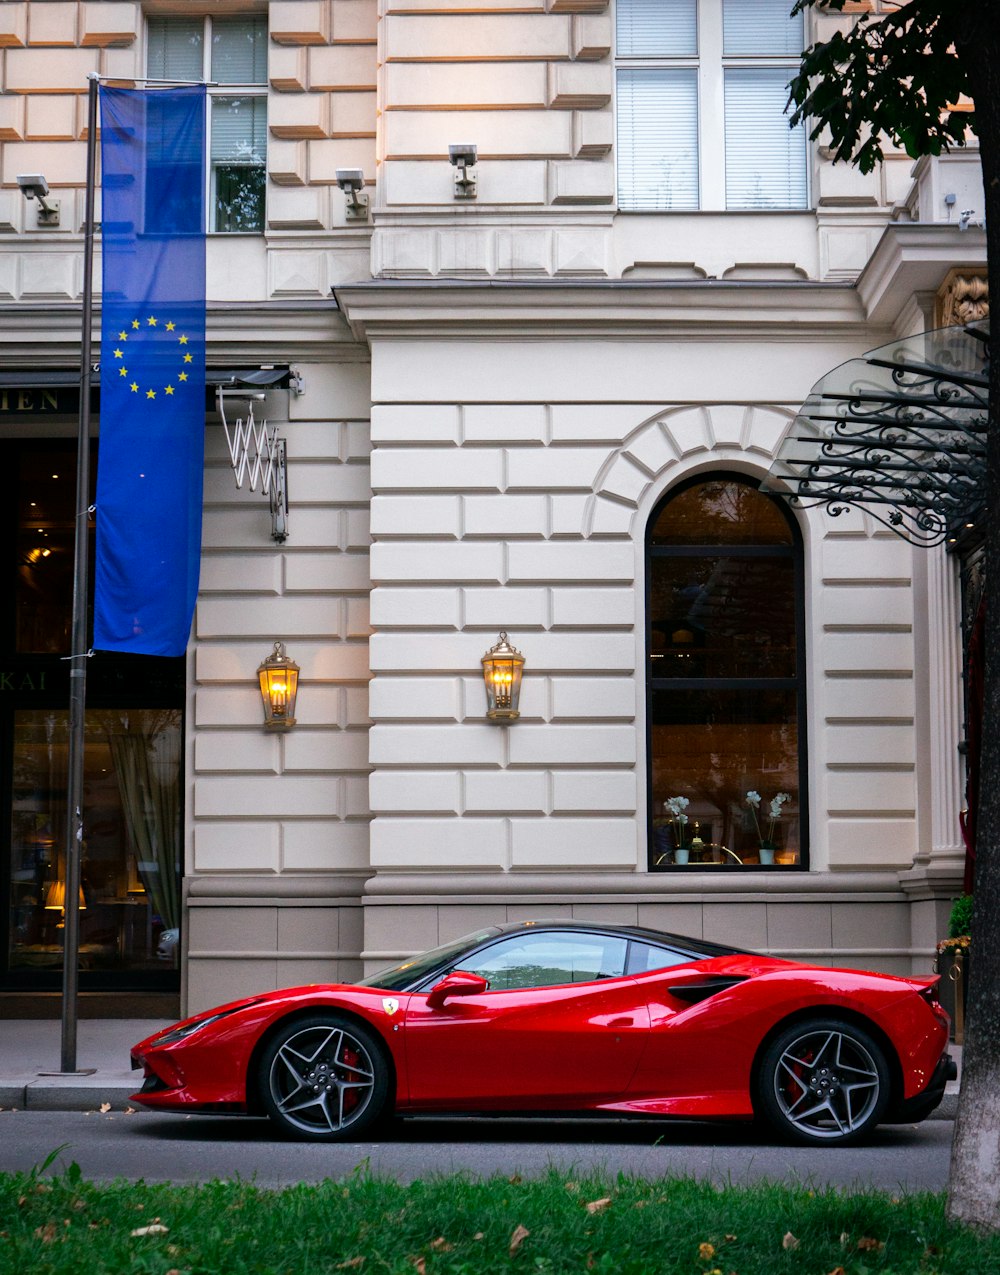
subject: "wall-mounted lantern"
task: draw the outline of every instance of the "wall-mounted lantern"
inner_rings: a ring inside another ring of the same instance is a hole
[[[266,730],[288,730],[297,723],[294,715],[299,671],[299,666],[287,656],[282,642],[275,641],[273,651],[260,665],[257,670],[264,712],[264,722]]]
[[[511,645],[506,632],[501,630],[497,644],[490,648],[482,658],[483,672],[487,698],[487,719],[498,721],[512,721],[519,717],[518,707],[524,656]]]

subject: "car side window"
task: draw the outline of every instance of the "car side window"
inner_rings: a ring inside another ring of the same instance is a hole
[[[581,935],[540,932],[516,935],[502,940],[461,961],[458,968],[476,973],[487,980],[491,990],[516,990],[579,983],[624,976],[627,941],[619,937],[589,934]]]
[[[628,967],[628,972],[633,975],[656,971],[676,965],[690,963],[693,958],[688,954],[656,945],[634,940],[631,943]]]

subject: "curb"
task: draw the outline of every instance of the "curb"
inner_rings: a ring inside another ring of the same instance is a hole
[[[83,1112],[98,1110],[103,1103],[110,1103],[113,1110],[122,1110],[130,1104],[129,1099],[141,1085],[141,1075],[137,1075],[137,1080],[126,1083],[118,1075],[105,1083],[95,1076],[68,1079],[58,1078],[35,1079],[22,1084],[0,1083],[0,1110],[54,1111]]]

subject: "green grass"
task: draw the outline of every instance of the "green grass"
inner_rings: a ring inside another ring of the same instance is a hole
[[[242,1181],[185,1186],[85,1182],[75,1164],[60,1176],[47,1176],[51,1161],[29,1174],[0,1175],[0,1270],[5,1275],[244,1275],[317,1275],[338,1270],[433,1275],[489,1275],[493,1272],[613,1272],[617,1275],[794,1275],[862,1275],[867,1272],[930,1275],[995,1275],[1000,1269],[1000,1237],[986,1238],[945,1221],[943,1196],[925,1193],[895,1197],[875,1192],[848,1193],[771,1185],[718,1188],[689,1179],[571,1178],[554,1172],[539,1180],[432,1177],[407,1186],[357,1173],[347,1179],[272,1191]]]

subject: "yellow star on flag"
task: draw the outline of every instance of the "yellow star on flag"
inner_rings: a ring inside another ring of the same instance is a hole
[[[188,380],[188,374],[182,371],[178,375],[178,380],[182,382]]]
[[[148,326],[155,327],[157,324],[157,320],[154,316],[150,316],[147,320]]]
[[[120,341],[124,341],[128,340],[126,331],[123,330],[118,333],[118,338]]]
[[[123,365],[119,370],[119,374],[122,378],[127,377],[127,369]]]
[[[180,344],[187,344],[188,338],[185,334],[181,334],[178,339]]]
[[[134,319],[132,322],[132,329],[140,329],[140,323],[138,319]]]
[[[191,363],[193,360],[193,355],[189,353],[184,355],[184,363]]]
[[[164,392],[168,395],[174,395],[174,387],[171,385],[167,385]]]
[[[136,393],[139,388],[137,382],[132,382],[130,386],[131,392]]]
[[[156,395],[156,391],[152,389],[148,389],[145,396],[149,399],[155,399]]]
[[[114,358],[123,358],[123,351],[119,349],[114,349]]]
[[[166,331],[173,331],[176,326],[173,321],[169,321],[166,325]]]

